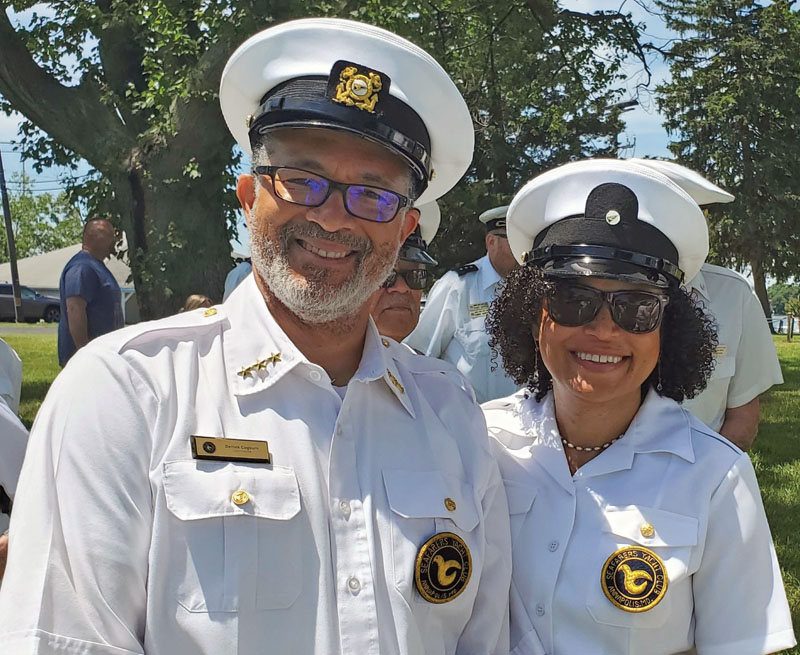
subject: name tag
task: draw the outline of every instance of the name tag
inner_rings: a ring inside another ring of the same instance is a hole
[[[714,357],[718,358],[723,357],[727,354],[727,346],[725,345],[718,345],[715,349],[714,353]]]
[[[271,464],[271,458],[267,441],[247,440],[196,436],[192,435],[191,440],[192,455],[196,459],[234,461]]]
[[[488,313],[489,309],[489,305],[486,301],[482,303],[469,304],[469,315],[471,319],[482,317],[485,317]]]

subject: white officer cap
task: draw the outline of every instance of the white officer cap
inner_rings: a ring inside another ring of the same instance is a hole
[[[674,285],[694,277],[708,254],[708,233],[703,214],[696,202],[682,189],[661,173],[623,160],[599,159],[570,163],[541,174],[526,184],[515,196],[508,210],[507,227],[509,243],[517,261],[541,266],[546,273],[557,276],[599,276],[663,286]]]
[[[415,230],[406,240],[400,249],[398,258],[407,261],[436,266],[438,262],[427,253],[427,247],[436,235],[441,219],[440,209],[436,200],[419,207],[420,217],[418,226]]]
[[[689,194],[696,203],[702,207],[706,205],[717,203],[728,203],[736,199],[733,195],[711,182],[698,173],[686,167],[671,161],[652,159],[631,158],[627,161],[651,168],[665,175]]]
[[[507,212],[509,205],[496,207],[483,212],[479,217],[480,222],[484,223],[488,232],[497,229],[504,229],[506,225]]]
[[[407,161],[418,182],[418,202],[423,204],[441,196],[453,187],[466,171],[472,159],[474,140],[472,120],[464,99],[444,69],[425,51],[391,32],[369,25],[341,19],[310,18],[287,22],[262,31],[246,41],[231,56],[222,74],[220,89],[220,103],[225,120],[232,134],[246,153],[251,154],[251,139],[274,128],[313,126],[352,132],[373,140],[395,151]]]

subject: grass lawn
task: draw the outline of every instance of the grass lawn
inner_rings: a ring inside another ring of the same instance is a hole
[[[800,631],[800,337],[788,344],[784,336],[774,338],[786,382],[762,398],[762,417],[758,439],[752,455],[784,577],[796,631]],[[24,364],[21,411],[22,420],[30,426],[49,385],[59,370],[56,352],[56,335],[7,334],[2,337],[18,352]],[[800,655],[799,647],[789,651],[792,655]]]

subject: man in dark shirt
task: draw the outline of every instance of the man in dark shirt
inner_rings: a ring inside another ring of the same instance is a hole
[[[64,366],[73,354],[93,338],[122,327],[123,323],[120,287],[103,261],[113,253],[116,239],[114,228],[107,219],[89,219],[84,227],[82,250],[70,259],[63,271],[60,280],[61,313],[58,336],[58,353],[60,366]]]

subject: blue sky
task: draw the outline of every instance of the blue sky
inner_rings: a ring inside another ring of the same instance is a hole
[[[626,126],[624,133],[620,136],[620,143],[632,143],[632,147],[620,152],[622,157],[670,156],[667,148],[668,136],[662,126],[663,118],[656,110],[652,92],[657,84],[668,77],[668,67],[654,55],[649,63],[653,75],[649,90],[638,90],[639,106],[623,115]],[[6,116],[0,113],[0,144],[6,176],[9,181],[13,174],[25,171],[34,177],[36,190],[55,190],[59,188],[58,177],[67,171],[56,169],[49,169],[35,175],[30,163],[24,164],[19,154],[14,152],[8,142],[16,139],[20,119],[19,115]],[[639,3],[649,4],[644,0],[560,0],[560,6],[574,10],[588,12],[599,10],[621,10],[632,14],[634,21],[646,24],[646,39],[662,46],[670,37],[662,21],[644,9]],[[640,63],[631,59],[626,66],[628,95],[624,100],[636,95],[636,84],[643,81],[643,71]],[[243,244],[233,243],[234,249],[239,252],[246,250],[247,238],[245,231],[241,230]],[[83,167],[77,174],[85,173],[88,167]]]

